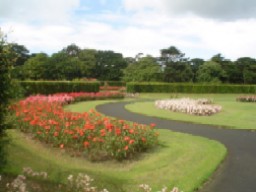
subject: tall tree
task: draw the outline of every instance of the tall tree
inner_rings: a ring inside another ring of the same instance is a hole
[[[202,63],[206,62],[202,59],[200,58],[194,58],[189,61],[190,63],[190,64],[193,74],[193,82],[196,82],[196,78],[197,72],[198,71],[200,66],[204,64]]]
[[[75,44],[73,43],[69,45],[61,50],[61,52],[67,54],[69,56],[74,57],[78,57],[79,54],[81,50],[80,47],[79,47]]]
[[[52,55],[49,59],[46,65],[45,64],[45,69],[46,73],[44,75],[44,79],[57,80],[71,80],[77,78],[81,78],[82,76],[82,69],[81,71],[82,62],[80,61],[78,57],[71,57],[67,54],[63,52],[59,52]]]
[[[23,78],[35,80],[43,79],[46,73],[48,73],[49,72],[45,71],[45,66],[46,66],[49,59],[48,55],[44,53],[39,53],[37,54],[26,61],[24,65],[22,67],[23,74],[24,76]]]
[[[147,57],[140,58],[137,62],[133,63],[130,63],[126,69],[124,69],[124,75],[123,80],[127,82],[132,81],[142,82],[143,81],[147,82],[152,81],[162,81],[162,74],[160,66],[156,61],[156,59],[150,56],[145,56]]]
[[[174,62],[181,61],[185,54],[183,53],[178,49],[174,46],[170,46],[170,47],[166,49],[163,49],[159,52],[161,52],[161,57],[163,61],[167,63],[172,62]]]
[[[29,55],[29,51],[24,45],[20,45],[16,43],[14,43],[10,44],[11,47],[11,51],[17,54],[17,58],[14,64],[14,66],[19,66],[23,65],[26,61],[27,60],[28,60],[30,56]]]
[[[80,61],[82,62],[81,67],[81,73],[83,77],[87,77],[91,78],[94,77],[93,72],[94,69],[96,65],[96,59],[97,51],[93,49],[84,49],[80,51],[78,56]]]
[[[164,67],[165,65],[164,72],[164,81],[169,82],[189,82],[193,80],[193,72],[187,58],[185,58],[185,54],[183,53],[178,49],[174,46],[170,46],[169,48],[161,50],[161,62]]]
[[[256,59],[248,57],[240,57],[242,58],[238,58],[235,62],[235,64],[239,71],[241,72],[239,77],[240,81],[240,83],[249,84],[256,83]]]
[[[100,80],[112,80],[116,81],[121,80],[121,79],[123,76],[123,68],[124,70],[127,66],[127,63],[125,59],[123,58],[122,54],[113,52],[114,51],[97,51],[96,58],[96,64],[92,75],[96,78]]]
[[[198,71],[197,74],[197,81],[200,82],[207,82],[216,83],[220,83],[222,78],[224,78],[226,75],[225,71],[224,71],[219,63],[212,61],[207,61],[202,65],[200,66]]]

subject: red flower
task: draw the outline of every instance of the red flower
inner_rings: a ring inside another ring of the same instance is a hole
[[[130,137],[129,136],[125,136],[124,139],[125,141],[129,141],[130,139]]]
[[[121,129],[117,128],[116,127],[115,134],[117,135],[121,135]]]
[[[150,124],[151,128],[153,128],[157,125],[154,123],[152,123]]]
[[[60,144],[60,148],[63,149],[64,148],[64,144]]]
[[[131,145],[136,141],[134,140],[130,140],[129,143]]]
[[[126,152],[129,148],[127,144],[124,148],[125,151],[126,149]]]
[[[59,134],[56,130],[54,133],[54,137],[57,137]]]
[[[129,133],[132,134],[134,133],[134,129],[129,129]]]

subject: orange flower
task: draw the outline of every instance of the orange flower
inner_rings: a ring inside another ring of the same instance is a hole
[[[132,134],[134,133],[134,129],[129,129],[129,133]]]
[[[57,137],[59,134],[56,130],[54,133],[54,137]]]
[[[91,144],[87,141],[86,141],[83,143],[84,147],[88,148],[90,145]]]
[[[63,149],[64,148],[64,144],[60,144],[60,148]]]
[[[129,143],[131,145],[136,141],[134,140],[130,140]]]
[[[106,130],[104,129],[102,129],[100,130],[101,134],[102,137],[106,135]]]
[[[130,137],[129,136],[125,136],[124,139],[125,141],[129,141],[130,139]]]
[[[124,148],[125,151],[126,149],[126,152],[129,148],[127,144]]]

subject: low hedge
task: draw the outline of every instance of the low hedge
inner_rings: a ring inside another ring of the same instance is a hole
[[[62,92],[68,92],[66,93],[73,92],[99,92],[100,83],[98,82],[91,82],[73,81],[20,81],[20,84],[24,91],[24,95],[27,96],[37,94],[42,94],[47,95]]]
[[[256,93],[256,85],[246,85],[224,84],[204,84],[182,83],[156,83],[148,82],[142,83],[130,82],[132,83],[127,83],[126,88],[127,86],[127,92],[132,93],[144,93],[142,92],[151,93]]]
[[[123,86],[122,87],[126,85],[126,82],[120,81],[102,81],[100,82],[101,86],[103,86],[107,84],[109,86],[121,86],[119,87]]]

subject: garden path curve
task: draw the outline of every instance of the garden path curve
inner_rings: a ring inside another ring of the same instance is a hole
[[[225,145],[229,151],[225,161],[214,175],[204,186],[199,192],[256,192],[256,132],[247,130],[238,130],[224,129],[217,127],[207,125],[187,123],[183,122],[160,119],[155,117],[151,117],[139,114],[132,113],[124,109],[125,105],[132,102],[119,102],[117,103],[113,103],[97,106],[96,110],[106,115],[122,119],[145,124],[155,123],[157,127],[194,135],[200,136],[219,141]]]

